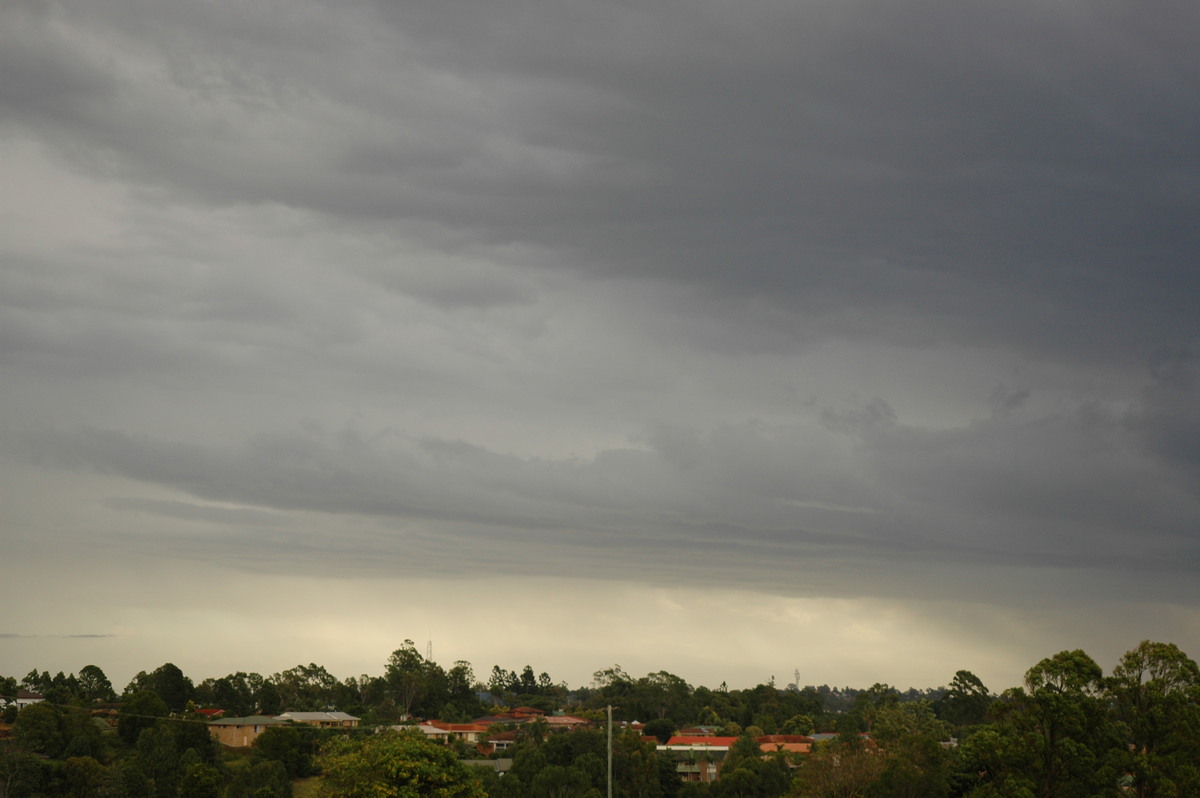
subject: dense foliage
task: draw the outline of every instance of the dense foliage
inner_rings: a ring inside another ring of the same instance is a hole
[[[1148,798],[1200,796],[1200,668],[1172,643],[1144,642],[1121,658],[1109,676],[1083,651],[1062,651],[1030,667],[1022,685],[994,694],[970,671],[957,671],[946,688],[901,691],[883,683],[860,689],[768,683],[745,689],[695,687],[665,670],[634,678],[617,665],[597,671],[590,687],[571,689],[527,665],[516,671],[494,666],[486,680],[477,679],[469,663],[459,661],[446,671],[406,641],[383,663],[383,673],[338,679],[315,663],[268,676],[239,672],[194,683],[170,662],[134,677],[119,696],[99,666],[88,665],[77,674],[32,671],[22,679],[0,676],[0,695],[13,695],[19,687],[39,693],[47,700],[4,713],[11,734],[0,742],[0,787],[7,798],[67,795],[76,798],[292,798],[294,780],[319,775],[327,796],[490,796],[501,798],[604,795],[608,784],[607,736],[598,726],[554,733],[545,722],[497,727],[515,733],[507,775],[459,761],[482,755],[461,741],[442,747],[414,733],[374,733],[377,728],[424,717],[460,722],[519,705],[601,721],[610,705],[619,725],[613,741],[612,773],[616,795],[642,798],[773,797],[812,798],[1065,798],[1101,796]],[[202,707],[223,708],[230,717],[337,708],[364,720],[355,733],[294,726],[271,728],[247,751],[222,750],[210,737]],[[738,739],[720,765],[720,778],[713,783],[681,782],[676,767],[713,759],[705,754],[667,754],[654,746],[682,728],[695,726]],[[765,735],[813,735],[830,736],[805,755],[761,746]],[[634,719],[645,723],[641,735],[624,726]]]
[[[359,737],[342,736],[329,739],[322,748],[320,760],[324,775],[323,790],[327,795],[345,798],[413,798],[417,796],[436,796],[440,798],[486,798],[482,787],[448,748],[428,740],[419,732],[388,731]]]

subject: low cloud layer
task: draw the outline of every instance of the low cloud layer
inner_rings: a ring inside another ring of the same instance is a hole
[[[0,168],[7,190],[0,199],[0,469],[11,490],[0,510],[5,540],[53,578],[102,583],[88,562],[148,558],[173,568],[219,569],[271,579],[585,578],[609,584],[745,592],[785,601],[971,602],[999,613],[1050,604],[1078,611],[1121,596],[1161,618],[1190,618],[1198,560],[1200,424],[1195,145],[1200,129],[1192,98],[1200,79],[1187,35],[1200,21],[1192,3],[1137,9],[1072,2],[955,9],[915,0],[881,10],[861,3],[560,5],[504,0],[463,13],[434,3],[255,6],[96,2],[81,8],[21,0],[0,11]],[[1146,612],[1111,612],[1109,647],[1125,650],[1147,635]],[[9,627],[24,639],[68,611],[52,601]],[[1196,649],[1194,624],[1155,628]]]

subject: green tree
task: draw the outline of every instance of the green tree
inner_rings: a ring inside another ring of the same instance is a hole
[[[497,696],[501,696],[506,692],[514,689],[519,684],[519,680],[515,673],[509,671],[494,664],[487,685],[490,692]]]
[[[658,671],[647,675],[637,680],[631,696],[634,703],[633,712],[646,720],[655,719],[668,719],[678,722],[690,720],[693,714],[692,701],[692,688],[685,680],[666,671]]]
[[[116,696],[112,684],[102,669],[95,665],[90,664],[79,670],[78,681],[81,692],[81,697],[90,702],[110,702],[115,700]]]
[[[634,689],[634,682],[626,671],[619,665],[614,666],[596,671],[593,675],[593,683],[596,689],[590,704],[594,707],[601,708],[610,705],[614,707],[614,715],[620,719],[627,720],[636,720],[628,710],[631,695]]]
[[[168,707],[156,693],[147,690],[136,693],[124,701],[119,711],[117,727],[120,738],[128,745],[132,746],[136,744],[142,730],[153,727],[159,718],[165,717],[168,713]]]
[[[154,726],[140,731],[136,745],[136,759],[144,775],[151,781],[155,798],[176,798],[180,776],[180,754],[173,731],[164,721]]]
[[[425,660],[417,650],[412,640],[406,639],[401,647],[390,655],[385,666],[385,678],[392,694],[405,719],[410,717],[418,700],[422,698],[426,691],[426,677]]]
[[[801,714],[797,714],[787,719],[781,728],[781,733],[791,735],[810,735],[814,732],[815,726],[813,719],[809,715]]]
[[[1108,694],[1116,716],[1123,725],[1127,745],[1122,765],[1133,777],[1133,791],[1137,798],[1158,798],[1167,796],[1200,795],[1200,668],[1173,644],[1145,641],[1122,657],[1108,683]]]
[[[659,792],[662,798],[676,798],[681,790],[681,782],[675,761],[666,753],[656,752],[656,767],[659,786]]]
[[[1113,791],[1118,776],[1111,767],[1118,743],[1102,697],[1103,680],[1101,668],[1081,650],[1064,651],[1038,663],[1026,673],[1024,688],[1011,688],[993,705],[994,725],[970,737],[964,755],[965,761],[984,775],[980,787],[971,795],[1026,795],[1041,798],[1087,798]]]
[[[92,757],[88,756],[68,758],[64,763],[63,774],[71,798],[92,798],[100,793],[107,774],[106,767]]]
[[[958,670],[955,675],[942,699],[936,705],[939,716],[955,727],[978,725],[984,722],[986,712],[992,700],[990,693],[979,677],[967,670]]]
[[[791,794],[797,798],[864,798],[882,773],[885,764],[884,759],[869,747],[869,743],[855,733],[841,735],[833,740],[819,744],[802,762],[796,774]]]
[[[324,776],[322,788],[326,795],[341,798],[405,798],[430,795],[442,798],[485,798],[480,784],[447,748],[427,740],[418,732],[385,732],[364,738],[336,737],[325,743],[320,756],[320,765]]]
[[[176,745],[181,755],[190,752],[194,752],[197,760],[206,764],[215,765],[219,764],[221,747],[212,736],[206,723],[202,721],[187,720],[170,722],[171,731],[175,739]]]
[[[824,699],[822,695],[815,687],[807,686],[801,689],[790,689],[780,692],[780,699],[781,717],[789,720],[798,716],[807,717],[815,727],[820,724],[824,711]],[[808,732],[784,732],[781,726],[782,733],[810,733]]]
[[[146,687],[157,695],[166,705],[170,713],[182,713],[193,696],[194,688],[192,681],[186,677],[180,669],[171,662],[163,664],[148,676]]]
[[[531,798],[600,798],[601,792],[591,784],[586,774],[578,769],[561,765],[547,765],[535,775],[526,794]]]
[[[897,690],[889,685],[880,683],[876,683],[869,689],[859,692],[855,698],[852,714],[859,720],[859,730],[869,732],[873,730],[878,713],[882,708],[896,705],[899,700],[899,695]]]
[[[258,707],[258,713],[270,716],[281,714],[283,710],[283,700],[278,687],[274,681],[265,679],[255,693],[255,697]]]
[[[527,664],[522,670],[519,677],[518,692],[523,694],[534,695],[538,694],[538,683],[533,669],[531,665]]]
[[[21,685],[22,687],[33,692],[37,692],[44,695],[52,689],[55,683],[53,678],[48,671],[38,671],[34,669],[23,678]]]
[[[710,787],[710,794],[719,798],[777,798],[786,792],[791,782],[790,768],[784,756],[777,754],[764,755],[758,743],[749,735],[742,735],[731,748],[721,766],[719,780]]]
[[[25,707],[18,713],[13,729],[13,735],[18,744],[32,752],[55,758],[61,756],[66,744],[62,714],[56,707],[47,702],[38,702]]]
[[[426,718],[436,717],[450,700],[449,682],[445,671],[435,662],[431,660],[424,660],[422,667],[422,695],[416,709],[419,715]]]
[[[676,724],[672,721],[668,719],[656,719],[648,722],[644,725],[643,734],[656,738],[660,743],[665,744],[676,731]]]
[[[246,765],[233,772],[227,789],[226,798],[292,798],[292,783],[283,764],[277,761],[263,760],[253,760]]]
[[[943,744],[949,737],[948,725],[937,718],[929,702],[923,700],[900,703],[881,708],[877,714],[873,738],[879,747],[884,763],[872,793],[872,798],[938,798],[949,794],[953,758]]]
[[[220,770],[215,766],[201,762],[196,762],[186,767],[183,772],[179,781],[178,792],[178,798],[220,798],[224,787],[224,779]]]
[[[120,798],[152,798],[155,794],[153,781],[145,775],[137,757],[125,757],[114,763],[110,769],[102,793],[105,797]]]
[[[656,798],[659,794],[658,767],[655,743],[628,729],[614,739],[613,752],[613,770],[614,784],[620,795],[632,798]]]
[[[470,663],[459,659],[446,674],[448,696],[448,702],[445,709],[441,714],[448,720],[463,721],[483,714],[484,709],[475,693],[475,677]]]
[[[314,663],[300,665],[272,676],[270,681],[278,691],[279,703],[290,710],[303,711],[325,711],[333,708],[334,696],[339,684],[338,680],[323,667]],[[265,697],[260,696],[260,705],[266,703]]]
[[[62,753],[62,757],[88,757],[103,758],[107,747],[104,737],[94,721],[89,710],[79,707],[72,706],[60,708],[63,734],[66,744]]]
[[[312,775],[314,771],[314,760],[317,749],[317,730],[298,726],[273,726],[266,729],[252,744],[253,755],[257,759],[276,761],[282,764],[289,778],[299,778]]]
[[[218,708],[225,710],[228,717],[242,717],[254,714],[257,709],[255,691],[250,679],[250,675],[240,671],[212,681],[211,686],[212,703]]]
[[[0,791],[8,798],[27,798],[44,794],[42,788],[46,778],[45,767],[37,755],[21,747],[5,741],[0,741]]]

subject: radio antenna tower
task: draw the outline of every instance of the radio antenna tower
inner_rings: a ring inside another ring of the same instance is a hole
[[[426,649],[425,658],[427,662],[433,662],[433,654],[432,641],[431,636],[428,640]]]

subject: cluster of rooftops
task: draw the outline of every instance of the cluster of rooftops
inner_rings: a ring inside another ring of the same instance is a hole
[[[482,755],[491,756],[512,746],[518,738],[518,732],[510,727],[534,723],[541,723],[550,730],[568,731],[595,724],[588,719],[562,714],[549,714],[533,707],[518,707],[502,713],[481,717],[466,723],[453,723],[435,719],[393,726],[397,729],[417,729],[430,739],[447,745],[453,740],[472,746]],[[288,712],[272,716],[225,717],[222,709],[198,709],[198,713],[206,718],[212,736],[227,747],[246,748],[271,727],[302,724],[325,729],[353,729],[359,726],[360,718],[341,711]],[[696,726],[680,730],[665,742],[655,746],[675,758],[680,775],[684,780],[703,781],[714,780],[721,761],[739,738],[720,735],[718,727]],[[764,753],[808,754],[815,744],[837,735],[827,734],[807,735],[763,735],[754,739]],[[17,698],[23,706],[44,699],[39,695],[23,691]],[[619,727],[642,735],[645,725],[637,721],[622,722]],[[484,764],[495,764],[501,772],[511,766],[511,760],[479,760]],[[497,726],[509,727],[498,731]]]
[[[514,729],[496,730],[497,725],[514,726],[538,722],[553,730],[567,731],[593,724],[588,719],[562,714],[549,714],[532,707],[519,707],[502,713],[481,717],[466,723],[455,723],[434,719],[392,727],[399,729],[417,729],[429,738],[444,743],[455,740],[474,746],[482,753],[489,754],[509,748],[518,736]],[[343,712],[290,712],[275,716],[253,716],[241,718],[221,718],[221,710],[199,710],[211,718],[209,725],[215,737],[225,744],[237,747],[249,745],[259,735],[272,726],[299,723],[324,728],[356,728],[361,719]],[[739,738],[719,735],[715,727],[698,726],[681,730],[666,742],[658,745],[659,750],[683,752],[697,751],[714,755],[726,753]],[[764,735],[755,739],[764,752],[808,753],[819,738],[833,735]],[[645,724],[635,721],[619,723],[621,727],[642,734]]]

